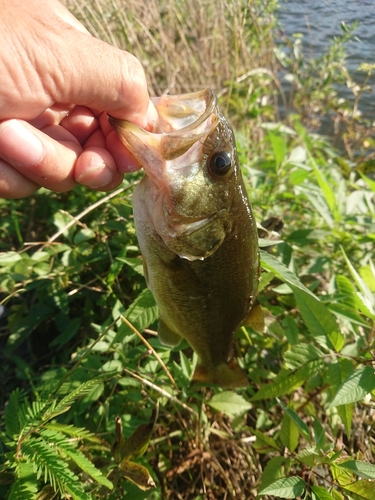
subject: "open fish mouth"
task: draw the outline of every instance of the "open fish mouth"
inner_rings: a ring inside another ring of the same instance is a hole
[[[154,126],[153,133],[166,133],[177,132],[182,135],[193,131],[201,126],[213,112],[217,104],[217,97],[211,89],[206,89],[198,92],[176,96],[163,95],[163,96],[152,98],[152,101],[158,113],[159,121]]]
[[[123,143],[144,168],[146,174],[158,184],[162,174],[172,166],[168,163],[186,154],[195,144],[198,149],[198,143],[208,136],[217,125],[219,119],[217,107],[217,99],[212,89],[206,89],[199,92],[177,96],[166,95],[152,99],[158,113],[158,122],[154,123],[152,131],[147,131],[132,123],[114,118],[109,116],[109,121],[114,128]],[[196,151],[192,151],[191,155],[185,156],[182,163],[173,162],[173,168],[179,168],[196,162]]]

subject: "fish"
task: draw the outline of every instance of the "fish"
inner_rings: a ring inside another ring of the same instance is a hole
[[[150,132],[132,123],[112,117],[108,119],[122,142],[143,167],[145,175],[135,189],[133,196],[133,209],[136,231],[144,265],[144,272],[148,288],[152,291],[160,312],[158,334],[161,344],[173,347],[185,338],[198,356],[198,362],[191,381],[205,384],[215,384],[225,388],[246,387],[249,380],[233,354],[234,335],[242,324],[251,322],[251,315],[258,307],[256,301],[260,272],[260,263],[257,228],[242,176],[232,127],[220,111],[214,91],[208,88],[194,93],[178,95],[163,95],[152,99],[159,118]]]

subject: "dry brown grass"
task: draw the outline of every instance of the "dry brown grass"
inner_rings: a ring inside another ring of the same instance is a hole
[[[258,0],[162,0],[66,0],[66,4],[86,26],[94,36],[132,53],[139,58],[145,68],[151,93],[157,95],[167,92],[178,93],[193,91],[210,86],[218,92],[225,86],[253,70],[261,67],[268,69],[273,66],[273,43],[271,33],[273,22],[272,14],[274,1]]]

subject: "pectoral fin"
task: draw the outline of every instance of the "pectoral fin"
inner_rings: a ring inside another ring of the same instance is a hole
[[[265,323],[263,311],[259,303],[256,303],[253,307],[248,315],[243,322],[243,325],[246,326],[253,328],[256,332],[261,333],[263,333],[265,328]]]
[[[161,317],[159,321],[158,332],[158,336],[161,343],[167,346],[172,346],[170,347],[176,346],[180,343],[181,339],[181,336],[179,335],[171,329],[169,327],[163,320]]]

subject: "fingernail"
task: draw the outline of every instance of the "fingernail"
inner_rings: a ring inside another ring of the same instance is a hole
[[[107,165],[106,165],[89,168],[76,179],[78,183],[83,185],[92,189],[98,189],[102,187],[107,186],[113,179],[113,173]]]
[[[15,162],[25,167],[29,167],[41,162],[44,156],[44,148],[42,143],[37,136],[32,133],[23,123],[17,120],[10,120],[2,125],[4,126],[0,128],[0,151],[2,156],[5,156],[14,163]]]

